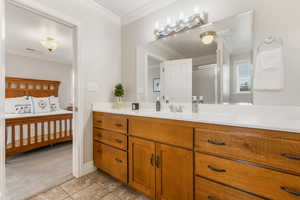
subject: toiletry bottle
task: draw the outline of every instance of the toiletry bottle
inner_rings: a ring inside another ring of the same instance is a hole
[[[204,104],[204,97],[203,96],[199,96],[199,104]]]
[[[198,101],[197,100],[197,96],[193,96],[192,99],[192,112],[194,113],[198,113],[199,109]]]
[[[158,96],[156,100],[156,112],[162,111],[161,110],[161,104],[159,96]]]

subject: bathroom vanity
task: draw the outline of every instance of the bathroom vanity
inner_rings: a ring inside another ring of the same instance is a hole
[[[161,200],[258,200],[266,199],[279,200],[300,200],[300,135],[298,130],[286,132],[281,130],[268,130],[264,128],[253,128],[253,126],[244,127],[224,124],[202,122],[194,116],[186,116],[181,119],[166,115],[127,111],[129,112],[102,110],[95,110],[93,114],[94,142],[94,163],[96,167],[144,194],[152,199]]]

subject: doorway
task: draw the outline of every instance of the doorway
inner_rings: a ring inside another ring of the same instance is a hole
[[[25,11],[30,13],[54,22],[72,29],[72,37],[71,41],[73,44],[73,50],[72,57],[70,60],[72,67],[73,65],[72,71],[70,76],[71,88],[72,93],[70,96],[71,102],[63,105],[64,108],[70,107],[69,108],[72,112],[74,118],[73,123],[68,123],[69,126],[73,127],[72,131],[73,139],[73,148],[69,149],[71,159],[70,176],[80,177],[83,164],[82,157],[82,138],[76,136],[79,131],[80,127],[77,122],[80,114],[75,108],[78,107],[78,85],[77,81],[78,77],[77,69],[78,63],[77,51],[78,41],[77,35],[78,31],[78,25],[75,20],[68,20],[76,23],[70,23],[59,18],[54,17],[57,13],[52,10],[47,10],[47,8],[36,9],[41,8],[29,2],[27,6],[19,3],[15,1],[7,0],[8,1],[0,0],[1,9],[6,11],[6,15],[10,5],[11,6],[14,6]],[[7,144],[3,136],[5,134],[1,134],[1,152],[0,159],[1,163],[0,170],[1,168],[0,174],[1,178],[0,182],[1,186],[1,190],[0,199],[3,198],[4,199],[5,184],[5,180],[9,184],[7,179],[1,177],[5,177],[5,171],[6,149],[5,144]],[[7,50],[7,44],[4,48],[4,42],[8,43],[9,38],[6,32],[6,37],[4,37],[7,29],[2,30],[3,26],[1,28],[2,39],[1,42],[1,80],[2,86],[6,85],[5,78],[5,71],[4,67],[8,63],[5,63],[3,59]],[[1,132],[4,133],[5,131],[5,123],[3,117],[1,120]],[[4,91],[5,87],[1,87],[1,101],[5,96]],[[24,51],[35,51],[35,48],[28,48]],[[41,79],[47,79],[45,78],[33,77],[32,79],[40,80]],[[1,109],[1,113],[4,113],[3,103],[0,107]],[[41,129],[41,124],[37,125],[38,129]],[[49,129],[52,129],[53,132],[55,128],[49,126]],[[58,131],[60,126],[58,121],[57,127]],[[0,18],[6,20],[4,15]],[[70,19],[67,17],[62,17],[62,19]],[[42,55],[36,55],[36,57],[42,57]],[[64,130],[64,125],[61,125],[62,129]],[[41,52],[36,52],[34,53],[38,54]],[[42,151],[46,151],[46,149],[42,149]],[[6,29],[8,24],[7,23],[5,27]],[[55,126],[53,121],[52,126]],[[57,184],[61,183],[58,180]],[[42,190],[48,189],[47,187]],[[43,148],[49,148],[48,146]],[[8,169],[6,173],[9,173]],[[53,58],[56,60],[58,58]],[[48,38],[45,38],[46,41]]]

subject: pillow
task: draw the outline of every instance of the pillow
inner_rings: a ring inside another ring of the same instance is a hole
[[[49,100],[50,98],[50,103],[51,111],[56,111],[60,110],[60,108],[59,97],[51,96],[50,96]]]
[[[23,96],[25,97],[10,98],[6,98],[5,101],[5,113],[8,114],[28,114],[33,113],[32,99],[31,97]]]
[[[49,97],[41,98],[32,97],[33,107],[34,109],[34,113],[46,113],[51,111]]]

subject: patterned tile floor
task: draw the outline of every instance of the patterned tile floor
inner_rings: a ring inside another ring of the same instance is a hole
[[[83,177],[77,179],[73,179],[69,181],[46,192],[40,194],[28,200],[150,200],[134,190],[123,184],[115,180],[109,176],[98,171],[95,172],[87,175]]]

